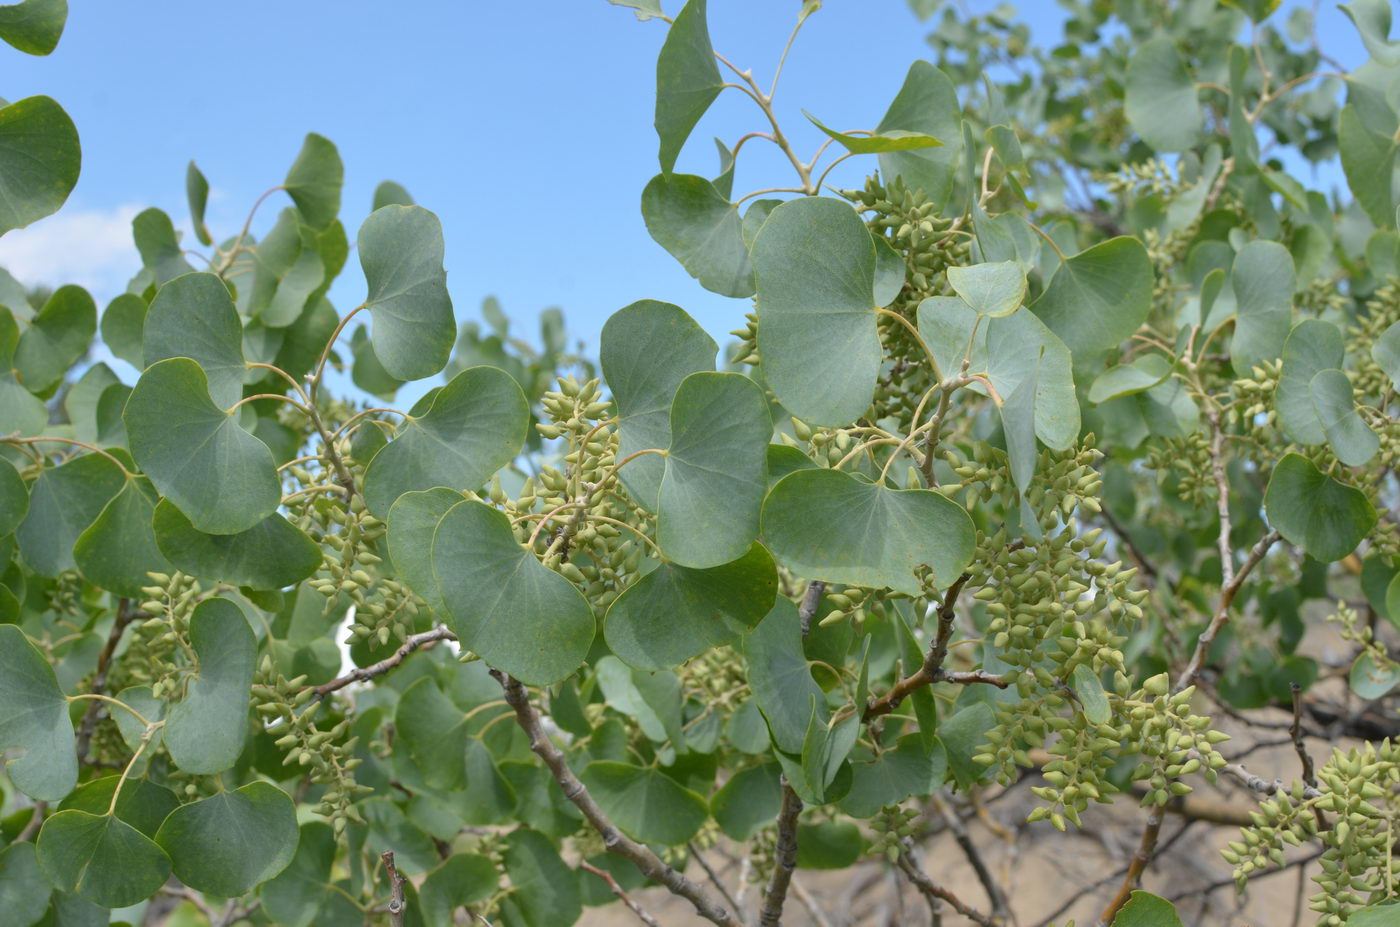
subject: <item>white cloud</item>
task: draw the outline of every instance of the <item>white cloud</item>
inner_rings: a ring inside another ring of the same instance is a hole
[[[141,267],[140,258],[132,239],[131,220],[141,209],[134,205],[122,205],[109,210],[66,210],[35,223],[27,228],[8,232],[0,238],[0,264],[26,286],[45,285],[55,287],[70,282],[90,290],[101,304],[123,291],[127,282]]]

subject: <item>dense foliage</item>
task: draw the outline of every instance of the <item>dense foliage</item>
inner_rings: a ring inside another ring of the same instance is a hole
[[[645,298],[613,314],[596,362],[571,350],[558,312],[543,315],[538,348],[517,337],[494,301],[459,331],[445,282],[441,225],[398,184],[384,183],[352,245],[339,216],[343,166],[332,142],[310,134],[285,176],[226,238],[204,224],[208,182],[189,165],[193,251],[158,209],[132,222],[143,266],[102,313],[79,286],[36,293],[0,276],[0,796],[0,920],[21,927],[164,918],[199,924],[574,924],[584,907],[620,900],[648,919],[632,892],[658,883],[717,925],[781,922],[795,868],[842,869],[871,859],[908,877],[938,917],[1004,925],[1016,905],[965,838],[984,898],[957,892],[924,870],[922,842],[936,819],[961,833],[957,800],[1032,776],[1038,829],[1078,828],[1093,802],[1141,803],[1139,852],[1100,892],[1101,924],[1180,925],[1169,901],[1134,890],[1152,859],[1164,817],[1204,784],[1231,781],[1253,793],[1246,825],[1220,867],[1240,885],[1313,854],[1316,923],[1366,925],[1394,915],[1400,748],[1386,741],[1400,669],[1385,643],[1400,623],[1395,467],[1400,448],[1400,246],[1396,210],[1400,61],[1386,0],[1347,4],[1371,60],[1348,72],[1319,49],[1306,8],[1276,15],[1277,0],[1068,0],[1064,44],[1041,51],[1005,11],[974,17],[924,1],[934,61],[917,61],[873,130],[837,131],[806,161],[783,134],[771,84],[712,50],[704,0],[689,0],[671,19],[654,0],[612,0],[669,30],[656,69],[660,170],[640,196],[647,230],[704,286],[753,308],[724,350],[678,306]],[[37,96],[0,106],[0,235],[56,211],[77,181],[79,135],[57,102]],[[1290,706],[1301,769],[1257,776],[1232,759],[1219,723]],[[677,158],[712,101],[725,90],[751,99],[758,129],[720,149],[715,179],[676,172]],[[0,37],[23,53],[48,54],[64,29],[66,0],[0,6]],[[733,188],[743,145],[779,145],[795,172],[751,193]],[[406,381],[443,379],[408,411],[329,394],[328,369],[388,403]],[[1304,634],[1350,649],[1348,702],[1318,694],[1331,673]],[[364,276],[364,302],[342,315],[325,296],[354,251]],[[704,859],[716,847],[741,858],[755,900],[742,905]],[[1296,168],[1340,159],[1351,195],[1309,191]],[[827,187],[831,165],[874,155],[862,188]],[[91,354],[94,340],[142,373],[129,384]],[[1305,733],[1352,742],[1313,763]],[[249,233],[258,209],[281,208],[261,241]]]

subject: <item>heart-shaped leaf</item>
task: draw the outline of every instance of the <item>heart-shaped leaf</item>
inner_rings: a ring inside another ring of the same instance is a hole
[[[53,888],[38,867],[34,843],[16,842],[0,852],[0,900],[15,927],[30,927],[45,917]]]
[[[81,150],[77,131],[71,119],[58,103],[46,96],[33,96],[0,107],[0,237],[10,230],[22,228],[57,211],[67,199],[77,181],[81,163]]]
[[[68,11],[67,0],[22,0],[0,8],[0,38],[17,49],[31,55],[42,56],[50,54],[56,47],[64,29]]]
[[[1118,237],[1092,246],[1067,259],[1056,269],[1044,291],[1030,308],[1062,341],[1076,358],[1087,357],[1116,346],[1129,337],[1145,322],[1152,306],[1153,268],[1145,247],[1136,238]]]
[[[359,229],[358,250],[367,285],[366,305],[372,314],[374,352],[389,375],[404,381],[424,378],[441,371],[449,359],[457,331],[443,267],[444,243],[441,225],[436,215],[422,207],[390,205],[373,212]]]
[[[135,828],[113,815],[96,815],[80,810],[59,811],[45,821],[36,844],[38,864],[50,882],[61,891],[73,892],[102,907],[117,908],[135,904],[155,893],[171,873],[171,860],[159,846]]]
[[[335,219],[339,211],[343,181],[343,164],[335,145],[327,139],[315,133],[308,133],[304,140],[303,146],[285,178],[283,187],[295,203],[307,224],[317,229],[325,228]]]
[[[236,415],[221,410],[210,398],[205,373],[195,361],[180,356],[151,365],[137,382],[123,413],[133,457],[160,492],[181,509],[198,530],[218,534],[232,534],[247,530],[274,512],[282,497],[275,463],[267,445],[240,427]]]
[[[1317,418],[1330,446],[1341,462],[1348,466],[1361,466],[1368,462],[1379,449],[1379,439],[1371,428],[1363,421],[1356,408],[1353,387],[1345,372],[1336,368],[1319,371],[1310,382],[1310,391]]]
[[[229,599],[213,598],[201,602],[190,616],[189,639],[199,661],[194,674],[190,677],[184,698],[170,707],[164,730],[165,743],[172,760],[185,772],[201,775],[221,773],[236,762],[244,744],[257,641],[241,610]]]
[[[496,865],[486,856],[468,853],[456,853],[443,862],[441,866],[429,873],[419,890],[419,896],[425,918],[431,927],[452,927],[453,913],[457,908],[478,903],[489,897],[498,889],[500,876]]]
[[[752,295],[754,291],[753,272],[744,240],[738,208],[707,179],[692,175],[663,173],[655,176],[644,189],[641,204],[642,214],[649,234],[707,289],[725,296],[740,298]]]
[[[1280,424],[1289,437],[1302,444],[1313,445],[1324,443],[1326,435],[1313,402],[1311,384],[1313,377],[1323,370],[1342,367],[1344,347],[1340,330],[1331,322],[1309,318],[1294,326],[1283,346],[1281,374],[1274,398]]]
[[[143,350],[144,320],[148,310],[145,300],[136,294],[124,293],[114,298],[107,306],[100,318],[100,330],[103,343],[118,358],[139,369],[144,369]]]
[[[800,755],[811,715],[812,699],[823,709],[825,705],[825,695],[814,679],[803,650],[800,621],[796,606],[786,598],[779,595],[772,609],[757,626],[743,638],[743,652],[755,701],[767,724],[774,744],[785,754]]]
[[[105,814],[112,805],[113,794],[118,793],[114,811],[117,818],[129,824],[146,836],[153,838],[168,815],[180,805],[179,801],[170,790],[146,779],[126,779],[116,774],[86,783],[71,794],[60,804],[59,810],[77,809],[96,815]],[[119,708],[114,710],[114,715],[119,712],[131,716]]]
[[[499,368],[482,366],[462,371],[437,393],[422,416],[408,415],[394,439],[374,456],[364,479],[365,500],[371,511],[383,518],[402,493],[440,487],[467,490],[479,489],[491,475],[514,458],[524,445],[530,415],[527,402],[516,380]]]
[[[1386,329],[1372,347],[1372,357],[1396,386],[1400,389],[1400,322],[1396,322]]]
[[[660,142],[659,159],[663,172],[669,174],[688,136],[720,91],[723,84],[711,44],[707,21],[706,0],[688,0],[672,22],[657,61],[655,126]]]
[[[971,562],[975,544],[975,528],[965,509],[938,493],[927,490],[892,490],[835,470],[802,470],[788,475],[775,486],[763,505],[763,538],[778,561],[799,576],[873,588],[888,588],[918,596],[923,586],[916,574],[920,567],[931,569],[935,586],[946,589]]]
[[[526,927],[551,927],[558,924],[574,924],[582,913],[577,877],[563,861],[550,839],[540,832],[522,827],[505,837],[504,867],[510,878],[512,890],[508,897],[515,912],[508,922],[522,924]],[[702,0],[691,0],[692,5]]]
[[[516,541],[506,514],[479,502],[466,500],[450,509],[439,522],[431,549],[431,563],[454,630],[463,647],[481,656],[488,664],[533,685],[551,684],[568,676],[585,660],[596,628],[589,604],[568,580],[543,565]]]
[[[235,790],[227,790],[177,808],[165,820],[154,840],[170,856],[174,873],[185,885],[203,892],[225,897],[238,897],[280,873],[290,864],[297,850],[299,834],[295,808],[288,794],[268,782],[256,781]]]
[[[1176,912],[1175,906],[1161,897],[1145,891],[1135,890],[1113,921],[1113,927],[1182,927],[1182,923]]]
[[[246,367],[243,351],[243,327],[227,287],[217,275],[205,272],[182,275],[161,286],[143,319],[143,360],[148,366],[171,357],[185,357],[194,360],[206,374],[210,397],[219,408],[228,408],[241,398]]]
[[[331,869],[336,852],[336,838],[330,826],[320,821],[313,821],[301,825],[295,854],[286,868],[261,886],[259,893],[265,912],[274,922],[285,927],[308,927],[322,910],[326,897],[332,893],[330,884]]]
[[[75,541],[72,553],[77,567],[88,581],[123,596],[135,599],[142,598],[142,587],[151,584],[147,572],[168,572],[171,566],[158,547],[152,521],[157,495],[147,480],[140,477],[126,480],[124,486],[106,505],[98,516]]]
[[[87,352],[97,327],[96,306],[90,294],[80,286],[66,285],[56,290],[20,337],[13,358],[14,366],[22,382],[32,392],[43,393],[60,381],[71,366]],[[3,118],[4,110],[0,110],[0,122]]]
[[[708,805],[702,797],[658,770],[625,763],[604,761],[591,763],[582,772],[580,777],[605,814],[625,833],[636,840],[677,847],[693,837],[708,818]]]
[[[404,493],[390,509],[387,535],[390,558],[398,575],[438,613],[445,614],[446,608],[432,570],[431,553],[433,538],[439,522],[449,509],[463,501],[463,495],[459,491],[440,488]]]
[[[9,461],[0,458],[0,537],[11,534],[24,519],[29,509],[29,490],[20,474]]]
[[[805,197],[781,204],[773,210],[755,238],[752,251],[759,311],[758,343],[764,377],[782,405],[797,417],[816,424],[846,425],[863,415],[871,402],[883,355],[876,324],[874,293],[876,255],[871,236],[857,214],[845,203],[829,198]]]
[[[77,779],[77,762],[72,724],[68,712],[68,703],[60,688],[52,665],[39,653],[20,629],[12,624],[0,624],[0,749],[17,748],[21,753],[12,757],[4,768],[14,786],[35,800],[56,801],[71,792]]]
[[[1194,147],[1201,132],[1203,114],[1197,95],[1196,85],[1176,48],[1175,39],[1167,35],[1157,35],[1137,46],[1128,58],[1125,86],[1125,112],[1132,129],[1157,152],[1180,152]]]
[[[1253,366],[1280,357],[1290,329],[1295,279],[1293,261],[1289,251],[1276,241],[1252,241],[1239,251],[1232,266],[1231,283],[1237,306],[1236,325],[1230,351],[1233,368],[1239,376],[1249,376]]]
[[[717,344],[681,307],[654,300],[641,300],[615,312],[603,327],[600,343],[600,363],[617,411],[619,435],[618,459],[624,459],[643,449],[666,449],[671,443],[670,409],[679,384],[691,373],[714,370]],[[637,457],[617,472],[630,497],[653,512],[665,465],[656,454]]]
[[[434,789],[459,790],[468,784],[465,766],[469,719],[464,716],[462,710],[443,694],[436,681],[430,677],[424,677],[409,685],[400,696],[395,716],[396,735],[402,738],[410,756],[423,775],[424,781]]]
[[[28,513],[15,532],[20,552],[26,564],[40,575],[54,577],[77,566],[72,548],[78,539],[100,514],[108,503],[126,484],[126,477],[112,458],[99,454],[83,454],[58,466],[43,469],[30,487]]]
[[[135,216],[132,221],[133,238],[146,272],[143,276],[145,283],[160,285],[195,270],[185,258],[179,236],[168,214],[158,208],[148,208]]]
[[[911,190],[923,190],[930,202],[940,207],[946,205],[951,192],[956,169],[963,146],[961,127],[961,113],[955,88],[947,76],[930,62],[919,60],[911,65],[901,88],[876,129],[878,135],[893,136],[897,132],[915,133],[942,140],[943,146],[907,151],[886,152],[879,155],[880,172],[888,184],[898,175]]]
[[[261,590],[281,589],[294,585],[314,573],[322,563],[321,549],[303,532],[275,512],[249,529],[235,534],[213,535],[200,532],[179,509],[167,500],[162,500],[153,510],[154,543],[169,561],[182,571],[193,576]]]
[[[1019,309],[1026,296],[1027,284],[1025,272],[1016,261],[984,263],[970,266],[952,266],[947,269],[948,283],[963,301],[978,314],[995,318],[1009,315]]]
[[[1391,184],[1391,177],[1398,149],[1396,141],[1382,133],[1374,131],[1368,126],[1355,105],[1351,104],[1342,109],[1338,122],[1337,138],[1343,170],[1351,191],[1370,219],[1378,228],[1394,228],[1396,223]]]
[[[759,544],[754,544],[744,557],[716,568],[697,570],[665,562],[630,585],[610,606],[603,626],[610,650],[630,665],[643,671],[674,667],[714,647],[733,643],[762,619],[772,607],[777,589],[777,575],[772,556]]]
[[[688,376],[678,387],[671,408],[671,440],[658,497],[657,542],[664,556],[678,564],[702,570],[736,561],[748,551],[758,532],[759,512],[766,489],[766,456],[772,425],[766,398],[755,382],[737,373],[700,372]]]
[[[1364,493],[1353,487],[1347,486],[1320,472],[1312,462],[1299,454],[1286,454],[1275,467],[1268,484],[1264,501],[1266,515],[1270,524],[1288,541],[1299,546],[1318,561],[1331,562],[1350,554],[1375,525],[1378,516]]]

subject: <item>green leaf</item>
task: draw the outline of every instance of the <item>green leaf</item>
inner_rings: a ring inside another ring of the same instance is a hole
[[[73,427],[73,433],[80,440],[91,443],[99,440],[98,410],[102,394],[108,387],[120,384],[119,379],[105,363],[97,362],[88,367],[78,379],[67,390],[63,402],[64,408]]]
[[[1024,494],[1029,491],[1031,481],[1034,476],[1039,455],[1036,439],[1036,402],[1041,358],[1037,357],[1031,366],[1028,374],[997,408],[1001,418],[1010,469],[1014,483],[1020,493]]]
[[[1009,315],[1019,309],[1026,296],[1027,284],[1025,273],[1017,262],[1006,261],[965,266],[950,266],[947,270],[948,283],[958,295],[977,313],[995,318]]]
[[[1312,462],[1298,454],[1289,453],[1276,465],[1268,483],[1264,501],[1267,520],[1286,540],[1300,547],[1317,560],[1329,563],[1350,554],[1375,525],[1378,516],[1364,493],[1357,489],[1343,484],[1320,472]]]
[[[15,927],[29,927],[42,919],[49,904],[52,887],[39,869],[34,844],[27,842],[15,842],[0,852],[0,910],[5,910],[8,921]]]
[[[210,184],[192,159],[187,165],[186,176],[186,191],[193,229],[199,242],[207,247],[214,243],[205,222],[205,214]]]
[[[752,250],[759,309],[758,345],[765,379],[783,406],[796,417],[815,424],[846,425],[863,415],[871,402],[882,359],[874,300],[876,255],[871,236],[857,214],[844,202],[822,197],[805,197],[784,203],[773,210],[754,241]]]
[[[422,207],[390,205],[373,212],[360,228],[357,246],[368,289],[365,303],[373,317],[373,346],[376,354],[389,375],[404,381],[420,379],[442,371],[450,356],[457,331],[443,267],[444,244],[441,225],[436,215]]]
[[[1295,281],[1292,257],[1285,247],[1276,241],[1252,241],[1239,251],[1232,266],[1231,281],[1237,304],[1236,326],[1230,350],[1232,364],[1238,376],[1249,376],[1252,368],[1264,361],[1279,358],[1290,330]]]
[[[1343,170],[1350,188],[1359,203],[1378,228],[1395,228],[1395,222],[1392,178],[1397,149],[1397,141],[1369,128],[1354,104],[1343,108],[1339,117],[1337,138]],[[0,119],[5,111],[0,110]]]
[[[1357,910],[1353,910],[1346,920],[1348,927],[1394,927],[1400,914],[1395,903],[1382,903]]]
[[[193,271],[193,267],[185,259],[179,236],[168,214],[156,208],[148,208],[132,219],[132,226],[134,242],[142,258],[143,266],[149,272],[152,279],[148,281],[159,285],[177,277]]]
[[[1392,8],[1388,0],[1354,0],[1350,3],[1339,5],[1339,9],[1348,16],[1356,27],[1370,56],[1378,63],[1390,68],[1400,63],[1400,43],[1389,39],[1392,16]]]
[[[308,133],[302,147],[283,183],[283,187],[294,202],[308,225],[317,229],[324,229],[334,220],[339,212],[343,177],[343,164],[335,146],[331,141],[315,133]]]
[[[220,409],[232,406],[242,395],[246,367],[243,352],[243,328],[228,289],[217,275],[205,272],[182,275],[161,286],[145,317],[143,332],[143,359],[148,366],[171,357],[187,357],[197,362],[207,377],[211,399]]]
[[[283,871],[291,862],[297,850],[299,835],[295,808],[288,794],[270,783],[255,781],[235,790],[224,791],[173,810],[161,826],[154,840],[172,859],[174,874],[186,885],[198,891],[225,897],[238,897]]]
[[[950,197],[957,164],[962,151],[961,114],[956,91],[948,77],[931,63],[920,60],[911,65],[901,88],[876,129],[878,135],[893,136],[897,131],[920,134],[945,141],[943,146],[918,150],[882,153],[879,157],[880,172],[887,184],[899,175],[911,190],[923,190],[934,206],[943,207]]]
[[[845,869],[855,864],[865,850],[865,843],[858,826],[849,821],[830,820],[826,821],[799,823],[797,838],[798,847],[797,866],[802,869],[821,870],[832,870]]]
[[[330,825],[317,821],[301,824],[298,843],[290,864],[271,880],[263,883],[259,892],[265,913],[280,927],[308,927],[315,919],[332,890],[329,885],[331,870],[336,851],[336,839]]]
[[[1087,719],[1097,725],[1107,724],[1111,718],[1111,709],[1099,676],[1094,672],[1088,663],[1080,663],[1074,670],[1071,681],[1075,693]]]
[[[624,459],[643,449],[665,449],[671,444],[671,403],[681,382],[692,373],[713,370],[717,343],[679,306],[653,300],[641,300],[615,312],[603,327],[600,343],[600,363],[617,411],[619,436],[618,459]],[[631,499],[653,512],[666,463],[659,455],[645,455],[631,461],[617,472]]]
[[[439,523],[431,549],[431,563],[454,629],[463,647],[479,655],[485,662],[530,684],[542,685],[561,681],[585,660],[596,629],[589,604],[567,579],[547,568],[517,542],[506,514],[477,501],[465,501],[451,508]]]
[[[709,35],[705,0],[688,0],[671,24],[657,60],[656,79],[657,92],[654,124],[660,141],[659,160],[663,173],[671,173],[680,152],[691,131],[720,92],[722,83]]]
[[[241,752],[247,729],[248,709],[257,645],[252,631],[238,606],[226,598],[209,598],[200,603],[189,618],[189,639],[200,663],[187,685],[185,697],[170,707],[164,730],[165,743],[172,760],[187,773],[202,775],[220,773],[232,766]]]
[[[777,591],[777,575],[773,559],[762,545],[755,543],[742,558],[715,568],[699,570],[664,562],[629,586],[610,606],[603,626],[608,646],[618,657],[637,669],[652,670],[674,667],[712,648],[733,643],[760,621],[772,607]]]
[[[1361,466],[1368,462],[1379,450],[1379,438],[1361,418],[1356,408],[1353,387],[1345,372],[1336,368],[1321,371],[1314,376],[1310,385],[1310,391],[1318,419],[1325,433],[1329,444],[1340,461],[1347,466]]]
[[[10,309],[0,305],[0,434],[18,433],[21,437],[37,435],[44,431],[50,413],[44,403],[17,381],[13,367],[13,356],[20,336],[18,326]]]
[[[921,734],[910,734],[900,738],[895,749],[887,750],[872,762],[853,764],[853,781],[849,792],[839,803],[840,810],[854,817],[869,818],[885,807],[896,804],[913,795],[926,795],[942,785],[946,775],[947,757],[940,742],[934,741],[932,750],[926,747]]]
[[[1130,363],[1113,367],[1098,376],[1091,386],[1088,394],[1089,402],[1099,404],[1119,397],[1133,395],[1149,389],[1166,380],[1172,369],[1171,363],[1160,354],[1146,354],[1140,356]]]
[[[479,489],[495,472],[516,457],[525,443],[530,417],[529,406],[516,380],[500,368],[481,366],[462,371],[437,393],[422,416],[408,415],[393,440],[376,454],[364,477],[364,497],[370,511],[384,518],[395,501],[406,492],[441,487],[469,490]]]
[[[136,752],[144,737],[148,742],[144,754],[149,757],[163,743],[163,728],[156,730],[147,739],[145,724],[129,711],[113,706],[115,710],[111,711],[110,715],[116,724],[123,741],[132,752]],[[129,686],[116,694],[117,699],[151,722],[160,721],[165,717],[166,701],[155,699],[149,686]]]
[[[73,729],[66,700],[59,686],[53,667],[16,625],[0,623],[0,749],[19,749],[19,754],[11,756],[3,770],[16,788],[38,801],[57,801],[73,790],[78,772]]]
[[[1113,927],[1182,927],[1182,923],[1176,912],[1175,906],[1159,896],[1140,890],[1133,890],[1128,901],[1113,920]]]
[[[225,412],[210,399],[205,373],[195,361],[178,356],[152,364],[138,380],[123,413],[133,457],[163,495],[180,508],[196,528],[207,533],[232,534],[249,529],[274,512],[281,500],[281,486],[269,447],[239,426],[236,414]]]
[[[1152,306],[1153,274],[1152,264],[1142,243],[1135,238],[1117,237],[1092,246],[1061,263],[1041,295],[1030,308],[1065,344],[1077,360],[1116,346],[1136,332],[1146,320]]]
[[[353,356],[352,379],[355,385],[366,392],[390,402],[404,382],[389,375],[384,369],[375,352],[366,327],[361,325],[356,327],[351,339],[351,351]],[[378,431],[378,426],[372,426]]]
[[[1349,675],[1349,683],[1353,692],[1363,699],[1369,701],[1382,698],[1391,692],[1400,682],[1400,665],[1389,660],[1379,661],[1368,652],[1363,651],[1354,662]]]
[[[906,280],[907,268],[903,258],[884,237],[872,235],[876,253],[876,265],[874,283],[874,301],[876,306],[884,308],[894,301],[902,290]]]
[[[780,809],[782,793],[778,765],[770,762],[738,771],[710,798],[710,812],[725,835],[736,841],[746,841],[773,821]]]
[[[235,534],[213,535],[198,531],[177,507],[163,499],[153,510],[154,543],[176,568],[190,575],[259,590],[281,589],[294,585],[313,574],[322,564],[321,549],[303,532],[276,512],[249,529]]]
[[[509,896],[519,914],[519,921],[526,927],[551,927],[575,923],[582,913],[577,879],[558,854],[549,838],[535,830],[521,828],[512,832],[505,838],[504,867],[512,888]]]
[[[112,805],[112,797],[120,786],[114,811],[117,818],[134,827],[144,835],[153,838],[168,815],[180,805],[179,801],[169,789],[145,779],[124,779],[116,774],[86,783],[71,794],[60,805],[59,810],[75,809],[97,815],[105,814]],[[115,706],[112,714],[120,713],[130,715]]]
[[[76,540],[72,552],[77,567],[89,582],[122,596],[140,600],[143,596],[141,588],[150,584],[148,572],[168,572],[171,566],[158,547],[152,524],[156,495],[148,480],[136,478],[126,480],[125,485],[106,505],[98,516]]]
[[[938,493],[927,490],[893,490],[865,482],[837,470],[803,470],[788,475],[776,485],[764,503],[762,518],[763,535],[776,560],[799,576],[874,588],[889,588],[915,596],[924,588],[917,575],[920,566],[930,568],[937,588],[947,588],[972,561],[976,531],[965,509]]]
[[[960,708],[940,724],[937,737],[945,748],[949,771],[959,788],[966,789],[986,775],[989,768],[972,759],[981,752],[981,747],[987,742],[986,733],[997,723],[991,703],[984,701],[975,701]]]
[[[56,290],[20,337],[15,351],[13,363],[21,381],[32,392],[43,393],[59,382],[72,365],[87,352],[97,327],[96,306],[91,296],[81,286],[65,285]],[[0,138],[0,158],[3,158],[3,140]]]
[[[1376,341],[1372,348],[1371,355],[1373,359],[1400,390],[1400,321],[1388,327]]]
[[[1181,152],[1193,148],[1199,139],[1203,122],[1203,113],[1197,95],[1195,83],[1176,47],[1175,39],[1167,35],[1156,35],[1136,47],[1128,57],[1125,84],[1125,111],[1130,126],[1150,146],[1158,152]]]
[[[417,765],[427,785],[437,789],[456,790],[467,786],[466,751],[469,734],[468,720],[454,703],[443,694],[436,681],[430,677],[422,677],[407,687],[400,696],[395,715],[395,727],[409,755]]]
[[[107,306],[100,319],[101,338],[104,344],[115,356],[140,370],[145,368],[143,356],[144,322],[148,309],[146,301],[136,294],[124,293],[114,298]]]
[[[125,485],[125,477],[113,459],[99,454],[84,454],[56,467],[44,468],[30,487],[28,513],[15,532],[21,555],[27,565],[42,576],[54,577],[77,566],[72,549],[79,537],[98,517],[108,503]]]
[[[611,4],[633,9],[638,21],[646,21],[655,17],[660,17],[664,15],[659,0],[607,0]]]
[[[404,493],[390,509],[387,537],[390,559],[399,578],[423,598],[434,611],[445,614],[447,610],[432,570],[430,554],[434,534],[443,516],[464,498],[460,492],[444,488]]]
[[[924,133],[893,130],[886,134],[874,133],[855,134],[839,132],[829,128],[810,113],[803,109],[803,114],[819,129],[853,154],[877,154],[889,152],[897,152],[938,147],[943,145],[942,141]]]
[[[457,908],[476,904],[490,897],[499,887],[499,874],[495,865],[488,857],[469,853],[458,853],[451,856],[429,874],[418,891],[424,919],[430,927],[454,927],[453,913]]]
[[[0,38],[15,48],[30,55],[43,56],[50,54],[56,47],[63,32],[68,12],[67,0],[22,0],[0,7]]]
[[[1236,8],[1246,13],[1255,24],[1262,22],[1280,7],[1282,0],[1220,0],[1224,5]]]
[[[375,211],[387,205],[395,205],[410,206],[415,205],[415,201],[407,189],[397,182],[390,180],[384,180],[376,187],[373,195],[371,211]]]
[[[707,179],[695,175],[664,173],[655,176],[643,190],[641,210],[649,234],[707,289],[725,296],[740,298],[752,295],[754,291],[753,275],[738,208]]]
[[[579,776],[605,814],[626,834],[636,840],[677,847],[692,838],[708,818],[708,806],[705,800],[660,771],[624,763],[603,761],[589,764]]]
[[[0,538],[11,534],[25,518],[30,505],[28,488],[16,469],[9,461],[0,458]]]
[[[1340,330],[1333,323],[1316,319],[1307,319],[1294,326],[1283,346],[1281,374],[1274,398],[1279,421],[1283,429],[1292,440],[1308,445],[1322,444],[1327,438],[1314,404],[1311,388],[1313,377],[1323,370],[1341,367],[1344,357],[1344,347]],[[1385,340],[1383,335],[1376,345],[1377,350]]]
[[[825,706],[825,695],[813,678],[803,651],[799,614],[792,602],[780,595],[769,613],[743,640],[743,654],[748,667],[748,680],[753,692],[754,699],[768,724],[774,744],[784,753],[800,755],[811,715],[810,700],[815,697],[819,706]]]
[[[24,227],[55,212],[64,204],[76,183],[81,165],[81,151],[77,131],[71,119],[58,103],[46,96],[33,96],[0,107],[0,236],[11,230]]]
[[[318,238],[314,229],[304,225],[297,210],[288,208],[283,210],[275,224],[253,253],[253,276],[244,312],[271,327],[285,327],[298,319],[313,295],[323,290],[328,272],[318,247]],[[343,229],[337,221],[327,228],[343,234]]]
[[[103,907],[118,908],[135,904],[154,894],[171,874],[171,860],[161,848],[135,828],[112,815],[96,815],[80,810],[59,811],[45,821],[37,841],[37,861],[51,883],[62,891],[75,892],[84,898]]]
[[[677,389],[671,408],[671,440],[658,497],[657,542],[664,555],[679,565],[699,569],[717,567],[745,556],[758,533],[759,512],[767,486],[766,473],[767,445],[773,431],[767,401],[760,387],[748,378],[735,373],[701,372],[688,376]]]

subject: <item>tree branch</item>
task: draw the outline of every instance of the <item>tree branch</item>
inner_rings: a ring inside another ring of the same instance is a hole
[[[399,872],[395,865],[393,851],[387,850],[381,853],[381,859],[390,882],[391,896],[387,909],[392,927],[404,927],[406,904],[404,887],[406,880]]]
[[[126,627],[139,617],[150,617],[138,609],[132,607],[129,598],[120,598],[113,625],[106,642],[99,655],[94,675],[89,691],[93,694],[104,694],[112,658]],[[89,752],[91,741],[103,703],[95,699],[89,701],[79,725],[76,743],[76,751],[80,761],[85,760]]]
[[[1149,815],[1138,849],[1130,862],[1118,892],[1099,916],[1098,923],[1099,927],[1108,927],[1114,917],[1129,899],[1141,876],[1152,860],[1163,819],[1162,809],[1154,806]]]
[[[992,908],[990,919],[995,923],[1004,924],[1009,916],[1009,907],[1007,898],[1005,893],[990,871],[957,812],[935,796],[933,801],[962,851],[974,870],[987,895]]]
[[[686,844],[692,856],[701,867],[717,890],[738,914],[742,915],[742,906],[723,882],[716,871],[708,862],[699,847],[691,841]]]
[[[938,885],[920,868],[913,863],[906,848],[901,850],[895,862],[910,881],[929,901],[931,908],[937,900],[945,901],[959,913],[984,927],[997,927],[997,922],[988,916],[965,904],[949,890]]]
[[[786,896],[796,864],[798,818],[804,804],[785,779],[782,786],[782,799],[777,819],[778,833],[774,868],[764,893],[760,916],[760,927],[777,927],[780,923]]]
[[[809,635],[812,622],[819,605],[826,586],[824,581],[812,580],[806,588],[799,609],[801,632],[804,639]]]
[[[1228,513],[1224,513],[1221,533],[1222,559],[1222,574],[1225,579],[1215,613],[1210,623],[1198,640],[1190,661],[1174,686],[1174,691],[1179,692],[1191,685],[1202,668],[1209,650],[1221,628],[1228,622],[1230,615],[1229,609],[1240,587],[1274,543],[1282,538],[1277,530],[1271,530],[1256,543],[1237,572],[1233,568],[1228,538],[1229,530]]]
[[[603,879],[607,884],[611,892],[629,908],[642,922],[650,927],[661,927],[654,917],[647,912],[621,887],[612,874],[585,861],[580,862],[581,868]]]
[[[455,634],[445,627],[438,627],[426,632],[410,635],[398,649],[388,657],[369,666],[355,669],[345,675],[315,687],[316,697],[320,699],[355,682],[365,682],[390,671],[402,663],[408,656],[421,647],[443,640],[457,640]]]
[[[704,889],[662,861],[651,849],[627,837],[610,821],[569,766],[563,754],[543,732],[539,715],[530,702],[528,694],[520,681],[494,668],[491,672],[503,689],[506,701],[515,712],[517,722],[528,736],[531,750],[544,762],[567,800],[576,806],[601,836],[608,851],[631,861],[643,875],[664,885],[668,890],[690,902],[700,916],[721,927],[744,927],[741,921],[713,899]]]

